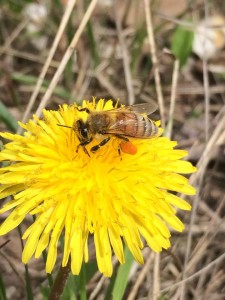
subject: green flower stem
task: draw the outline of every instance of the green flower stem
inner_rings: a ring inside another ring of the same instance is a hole
[[[49,297],[49,300],[56,300],[60,299],[61,296],[63,292],[68,278],[71,270],[70,263],[70,258],[66,266],[64,267],[61,266],[59,270],[55,280],[52,287]]]

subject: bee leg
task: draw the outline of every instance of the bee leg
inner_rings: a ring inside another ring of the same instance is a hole
[[[114,136],[116,136],[118,138],[128,142],[130,140],[128,138],[122,135],[118,134],[114,134]]]
[[[82,142],[77,146],[76,153],[78,153],[79,147],[82,146],[84,152],[90,157],[90,155],[85,146],[89,144],[92,140],[91,138],[90,140],[83,142]]]
[[[105,145],[110,139],[110,137],[108,137],[106,138],[100,142],[100,143],[96,145],[91,148],[91,152],[95,152],[101,147]]]
[[[128,138],[123,136],[124,135],[114,134],[117,138],[119,138],[124,141],[128,142],[130,140]],[[121,144],[120,142],[118,149],[119,157],[120,155],[120,160],[122,160],[121,152],[122,148],[121,150]]]
[[[85,147],[84,145],[83,148],[83,149],[86,154],[90,157],[90,155],[86,148]]]
[[[115,136],[120,139],[127,142],[130,140],[128,138],[122,135],[118,134],[113,134],[113,136]],[[119,145],[118,149],[118,153],[121,158],[122,161],[121,152],[121,145]]]
[[[80,112],[84,111],[88,113],[89,115],[90,111],[88,108],[82,108],[80,109],[76,107],[76,109]]]
[[[79,144],[77,147],[76,153],[78,153],[79,147],[82,146],[84,152],[90,157],[90,155],[85,147],[85,145]]]
[[[118,150],[119,158],[120,156],[120,161],[122,161],[121,148],[121,146],[119,144]]]

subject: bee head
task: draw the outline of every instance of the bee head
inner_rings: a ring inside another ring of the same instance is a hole
[[[87,142],[91,141],[91,136],[89,131],[89,127],[88,123],[83,121],[84,120],[78,119],[80,120],[76,121],[75,125],[77,134],[79,139],[81,143],[83,142]]]

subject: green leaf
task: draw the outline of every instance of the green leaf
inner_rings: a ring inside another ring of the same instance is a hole
[[[123,296],[127,285],[128,283],[128,278],[132,264],[133,264],[133,257],[129,250],[126,247],[124,251],[125,257],[125,263],[126,264],[120,265],[116,278],[115,283],[112,294],[113,295],[113,299],[118,300],[122,299]]]
[[[41,286],[40,289],[42,296],[42,300],[48,300],[50,292],[50,291],[49,287],[45,287]]]
[[[8,110],[4,104],[0,101],[0,120],[5,123],[8,127],[10,129],[15,132],[17,131],[18,125],[16,120],[15,119]]]
[[[42,288],[43,300],[48,299],[49,293],[50,295],[50,290],[53,285],[53,277],[51,273],[46,273],[46,275],[48,282],[49,287],[47,288],[44,287]],[[46,265],[47,259],[47,250],[45,249],[42,253],[42,257],[45,265]],[[33,221],[35,221],[35,216],[33,216]]]
[[[180,68],[182,68],[186,63],[186,62],[192,51],[192,47],[194,36],[194,32],[186,29],[180,26],[178,26],[173,34],[172,39],[171,51],[180,62]]]
[[[75,276],[71,274],[70,275],[68,279],[62,295],[61,298],[61,300],[77,300],[77,298],[76,294],[77,294],[79,290],[78,283],[76,276]]]
[[[2,300],[6,300],[6,295],[4,283],[2,277],[0,273],[0,299]]]
[[[116,277],[116,273],[115,271],[110,279],[110,282],[106,291],[105,294],[104,300],[110,300],[112,299],[111,295],[112,295],[113,288],[115,283]]]
[[[147,35],[146,27],[145,22],[134,34],[134,35],[131,48],[131,66],[132,72],[135,72],[135,70],[137,66],[138,59],[140,58],[140,54],[142,53],[141,49],[143,46],[145,39]],[[148,71],[149,73],[149,68]]]
[[[26,299],[29,300],[34,300],[32,288],[30,275],[29,272],[28,265],[26,264],[24,264],[25,272],[26,291],[27,295]],[[24,249],[24,246],[22,238],[22,233],[21,226],[20,224],[17,228],[17,229],[19,233],[21,245],[22,249]]]
[[[37,77],[30,75],[25,75],[21,73],[17,72],[15,72],[11,75],[12,77],[12,79],[18,82],[29,85],[35,85],[38,79]],[[70,93],[66,92],[68,91],[63,88],[64,87],[58,86],[54,89],[54,94],[60,97],[68,99],[70,98]],[[42,86],[44,92],[46,91],[50,83],[50,81],[46,80],[44,80]]]
[[[97,262],[95,261],[89,261],[88,263],[84,264],[85,268],[86,276],[86,282],[88,283],[94,275],[98,270]]]
[[[79,275],[75,275],[71,274],[70,275],[68,279],[62,295],[61,300],[72,300],[83,299],[87,299],[86,292],[86,285],[96,272],[98,270],[96,261],[92,261],[94,262],[83,263],[83,265],[81,271]]]

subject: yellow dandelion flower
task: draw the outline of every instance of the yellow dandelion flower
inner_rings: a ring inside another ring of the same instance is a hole
[[[5,234],[20,224],[27,214],[36,215],[34,222],[23,234],[23,239],[27,239],[22,256],[22,262],[27,263],[33,255],[38,258],[44,249],[48,248],[46,271],[51,272],[55,264],[57,256],[57,247],[60,236],[64,235],[64,245],[62,263],[64,267],[71,256],[71,269],[73,274],[79,274],[83,262],[88,262],[88,237],[93,234],[98,268],[106,276],[110,276],[112,272],[112,250],[120,262],[124,264],[124,255],[123,246],[125,242],[137,262],[143,263],[142,249],[144,245],[143,238],[156,253],[170,246],[168,225],[179,231],[184,230],[184,225],[176,216],[176,207],[185,210],[190,210],[190,205],[171,192],[177,192],[191,195],[195,194],[195,189],[189,185],[188,180],[178,173],[191,173],[196,170],[190,163],[180,159],[187,155],[186,151],[173,149],[178,144],[164,137],[157,136],[147,139],[130,139],[137,150],[137,154],[133,155],[118,151],[121,141],[118,137],[114,136],[93,154],[90,149],[100,142],[96,136],[85,148],[81,147],[75,130],[59,126],[59,124],[70,127],[78,120],[86,120],[89,112],[77,110],[78,106],[75,104],[70,106],[64,105],[57,111],[43,110],[44,120],[35,117],[26,124],[20,124],[25,130],[24,136],[4,132],[0,134],[5,139],[11,140],[0,153],[0,161],[7,161],[12,163],[0,169],[0,199],[12,195],[12,199],[1,208],[0,213],[13,209],[11,213],[0,227],[0,235]],[[83,101],[82,107],[92,111],[99,111],[113,109],[113,102],[101,99],[97,102]]]

